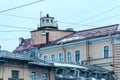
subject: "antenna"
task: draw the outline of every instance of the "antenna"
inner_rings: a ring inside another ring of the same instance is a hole
[[[40,28],[41,26],[41,22],[42,12],[40,12]]]

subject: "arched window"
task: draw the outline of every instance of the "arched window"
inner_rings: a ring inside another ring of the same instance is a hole
[[[59,58],[59,62],[64,62],[64,54],[63,53],[59,53],[58,58]]]
[[[56,61],[56,57],[55,54],[51,54],[51,61]]]
[[[67,52],[67,57],[66,55],[67,59],[66,57],[67,61],[66,59],[67,63],[71,63],[72,61],[72,52]]]
[[[75,62],[78,62],[76,63],[80,62],[80,52],[81,51],[77,50],[75,52]]]

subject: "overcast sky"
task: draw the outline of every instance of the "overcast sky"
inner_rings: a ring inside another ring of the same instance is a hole
[[[119,24],[120,22],[120,0],[45,0],[38,3],[27,6],[13,10],[0,13],[0,45],[2,46],[2,50],[6,50],[11,51],[15,49],[18,45],[19,43],[19,37],[28,38],[32,37],[31,36],[30,31],[37,29],[37,25],[39,24],[40,12],[42,12],[42,16],[44,16],[47,14],[48,14],[53,17],[58,21],[59,29],[73,28],[75,30],[83,30],[92,28],[105,26],[115,24]],[[1,0],[0,3],[0,12],[4,10],[19,6],[25,4],[26,4],[37,1],[38,0]],[[22,18],[16,16],[18,16],[31,17],[29,18]],[[19,28],[12,28],[14,27],[21,27]],[[15,16],[11,16],[9,15],[17,15]],[[31,18],[35,18],[36,19],[29,19]],[[1,26],[4,25],[6,26]],[[9,27],[4,27],[7,26]]]

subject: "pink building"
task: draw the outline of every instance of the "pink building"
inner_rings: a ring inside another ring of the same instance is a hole
[[[37,30],[31,31],[31,41],[32,47],[36,47],[38,49],[39,57],[39,58],[49,62],[55,62],[71,64],[75,64],[94,65],[98,66],[114,71],[117,76],[118,79],[120,79],[120,65],[119,61],[120,55],[120,25],[118,24],[111,25],[107,26],[100,27],[86,30],[78,31],[74,31],[71,29],[70,28],[66,30],[60,30],[59,31],[58,26],[56,21],[54,21],[54,17],[49,17],[49,15],[45,16],[47,17],[42,17],[40,21],[41,25],[40,26]],[[14,51],[19,51],[20,46]]]

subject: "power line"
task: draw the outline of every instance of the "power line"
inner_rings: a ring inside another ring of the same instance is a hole
[[[94,22],[86,23],[86,25],[84,24],[78,24],[80,23],[76,24],[74,25],[76,25],[89,26],[94,26],[90,24],[92,24],[104,21],[109,20],[116,17],[120,16],[120,14],[116,14],[118,15],[115,15],[105,18],[95,21]],[[74,23],[70,23],[68,24],[72,24]]]
[[[120,14],[116,14],[118,15],[115,15],[105,18],[99,20],[89,23],[86,24],[92,24],[103,21],[107,20],[120,16]]]
[[[29,3],[27,4],[22,5],[8,9],[1,11],[0,12],[1,13],[13,10],[23,7],[37,3],[42,1],[44,0],[37,0],[39,1]]]
[[[102,12],[93,16],[87,18],[78,22],[71,24],[74,25],[75,25],[81,22],[83,22],[87,21],[91,19],[93,19],[99,16],[109,12],[119,7],[120,7],[120,5],[116,6],[112,8]],[[67,26],[72,26],[70,25],[69,25]]]
[[[1,32],[31,32],[28,30],[10,30],[8,31],[0,31]]]
[[[1,25],[0,23],[0,26],[4,27],[13,28],[22,29],[33,30],[35,28],[26,28],[14,26],[6,25]]]
[[[0,14],[1,15],[9,16],[14,17],[23,18],[28,19],[39,20],[41,19],[29,17],[24,16],[20,16],[11,14]]]

